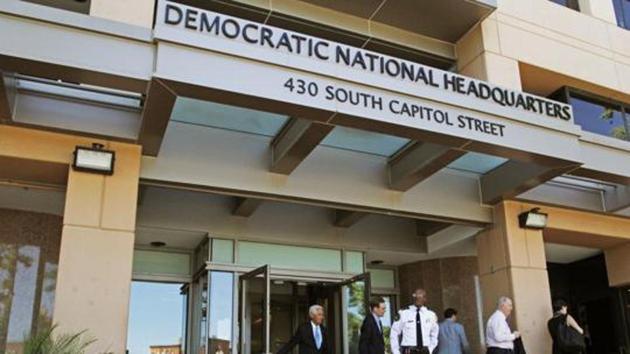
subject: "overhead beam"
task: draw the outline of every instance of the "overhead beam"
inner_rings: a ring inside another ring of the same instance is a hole
[[[236,203],[234,208],[232,212],[233,215],[243,217],[250,217],[257,209],[261,205],[263,201],[262,199],[240,197],[236,197]]]
[[[0,121],[12,121],[15,104],[15,101],[17,93],[17,81],[14,76],[0,71]]]
[[[460,157],[464,155],[467,151],[451,148],[453,147],[425,142],[416,141],[407,145],[388,162],[388,171],[390,188],[399,191],[406,191],[422,181],[428,178]]]
[[[605,190],[603,194],[604,198],[604,210],[608,212],[615,212],[625,208],[630,207],[630,186],[626,185],[618,185]]]
[[[481,186],[482,202],[485,204],[495,204],[501,200],[513,198],[555,177],[559,176],[575,169],[578,166],[570,164],[551,167],[533,163],[514,160],[510,160],[482,176],[480,182]]]
[[[335,212],[335,218],[334,225],[337,227],[348,228],[355,224],[369,214],[365,212],[342,210],[336,209]]]
[[[334,127],[334,126],[300,118],[293,117],[287,122],[279,133],[271,142],[271,151],[272,155],[270,172],[288,175],[300,165],[306,158],[328,134]]]
[[[438,221],[426,220],[416,220],[417,236],[428,237],[442,230],[443,230],[452,225],[453,224]]]
[[[159,79],[154,78],[150,81],[148,90],[141,119],[141,125],[138,137],[138,141],[143,147],[143,155],[157,156],[159,152],[169,120],[177,98],[177,94]]]

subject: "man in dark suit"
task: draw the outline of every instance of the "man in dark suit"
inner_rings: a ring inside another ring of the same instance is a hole
[[[297,330],[289,342],[282,347],[276,354],[289,354],[295,346],[299,344],[299,354],[332,354],[332,350],[329,350],[328,343],[328,338],[326,328],[322,325],[324,318],[324,311],[322,306],[318,305],[312,305],[309,310],[310,321],[299,326]]]
[[[385,301],[381,297],[371,299],[369,304],[370,312],[365,318],[361,328],[359,344],[359,354],[385,354],[385,346],[383,334],[383,329],[381,319],[384,316],[386,309]]]

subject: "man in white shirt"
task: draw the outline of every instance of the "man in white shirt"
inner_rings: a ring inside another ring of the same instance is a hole
[[[520,337],[520,333],[517,331],[512,332],[508,324],[507,319],[510,315],[513,309],[512,299],[506,297],[501,297],[498,302],[498,308],[489,319],[487,323],[486,334],[486,338],[487,354],[510,354],[514,352],[514,340]]]
[[[432,353],[437,346],[439,329],[437,315],[425,306],[427,300],[426,291],[423,289],[418,289],[413,293],[414,304],[405,309],[399,310],[399,319],[393,323],[390,332],[390,342],[392,354],[427,354]]]

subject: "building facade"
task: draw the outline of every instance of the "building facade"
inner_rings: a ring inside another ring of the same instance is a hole
[[[286,343],[313,303],[323,304],[335,353],[357,353],[358,332],[369,295],[379,295],[387,301],[386,329],[417,286],[427,289],[430,307],[438,312],[455,307],[476,353],[484,352],[484,324],[500,296],[512,296],[516,309],[509,323],[521,332],[529,353],[552,353],[546,326],[554,297],[567,300],[572,314],[587,330],[589,353],[630,353],[630,0],[371,0],[353,1],[283,0],[3,0],[0,7],[0,352],[19,353],[29,336],[55,324],[57,333],[85,332],[97,341],[89,347],[92,353],[271,353]],[[526,215],[547,218],[536,228],[521,222]]]

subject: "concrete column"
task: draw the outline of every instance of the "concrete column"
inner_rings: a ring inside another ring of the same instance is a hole
[[[504,56],[500,51],[498,28],[496,15],[491,15],[480,24],[473,30],[469,32],[456,43],[457,62],[458,72],[464,75],[486,81],[504,87],[518,90],[522,89],[519,65],[517,60]]]
[[[603,20],[607,22],[615,24],[617,23],[614,9],[613,0],[579,0],[580,12]]]
[[[121,353],[125,352],[135,224],[141,150],[140,146],[121,143],[108,143],[105,148],[116,151],[115,169],[112,177],[70,170],[68,180],[57,281],[53,322],[59,325],[60,332],[74,332],[85,330],[98,341],[90,349],[90,353]]]
[[[144,27],[148,28],[152,27],[153,16],[155,1],[153,0],[135,0],[131,1],[127,0],[91,0],[90,5],[90,15],[116,21]]]
[[[612,287],[630,286],[630,260],[630,243],[624,243],[624,244],[614,247],[609,248],[604,251],[608,276],[609,285]]]
[[[552,314],[550,291],[542,231],[521,229],[518,225],[518,213],[528,210],[518,202],[506,201],[494,206],[494,225],[477,236],[477,242],[480,280],[482,293],[484,322],[496,308],[496,302],[500,296],[509,296],[514,300],[515,311],[511,317],[512,330],[518,330],[522,333],[525,346],[528,352],[540,354],[551,353],[551,340],[547,332],[546,323]]]

